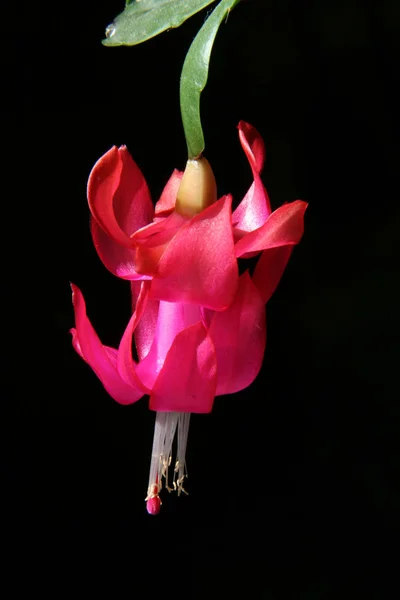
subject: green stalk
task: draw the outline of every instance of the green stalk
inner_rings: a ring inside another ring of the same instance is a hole
[[[205,145],[200,115],[200,96],[207,82],[211,52],[217,32],[223,20],[240,0],[222,0],[208,18],[194,40],[186,56],[181,75],[180,86],[180,101],[183,126],[188,149],[189,160],[200,157],[204,149]]]

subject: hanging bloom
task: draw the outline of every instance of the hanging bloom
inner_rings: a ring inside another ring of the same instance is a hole
[[[125,147],[111,149],[97,162],[89,178],[88,193],[93,241],[100,257],[107,268],[121,278],[130,280],[133,302],[133,314],[117,350],[102,345],[88,319],[82,293],[73,285],[76,328],[72,330],[74,347],[94,370],[111,396],[121,404],[131,404],[147,393],[150,397],[150,409],[157,411],[147,501],[148,512],[156,514],[160,506],[159,494],[163,478],[169,490],[168,475],[173,438],[177,434],[177,456],[172,484],[179,493],[184,491],[185,455],[190,414],[211,412],[215,395],[234,393],[250,385],[257,375],[262,363],[266,338],[265,305],[278,284],[294,246],[302,238],[306,203],[299,200],[283,205],[272,213],[268,196],[260,178],[265,156],[264,144],[258,132],[246,122],[239,123],[239,138],[251,166],[254,180],[245,197],[232,214],[230,195],[217,200],[215,180],[210,166],[204,158],[188,162],[185,172],[174,171],[154,209],[144,177]],[[251,277],[248,271],[239,277],[237,259],[260,254],[261,256]],[[139,361],[135,362],[132,356],[132,339],[136,344]]]

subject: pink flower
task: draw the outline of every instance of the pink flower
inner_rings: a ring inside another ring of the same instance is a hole
[[[269,198],[260,178],[266,152],[261,137],[252,126],[241,121],[238,135],[251,167],[254,180],[245,197],[232,214],[230,195],[216,201],[215,181],[207,161],[189,165],[184,175],[175,170],[154,209],[145,180],[125,147],[113,148],[98,161],[89,177],[88,190],[89,206],[92,214],[91,231],[98,254],[108,269],[121,278],[130,280],[134,311],[117,350],[102,345],[87,317],[84,299],[77,287],[73,286],[76,329],[72,330],[74,348],[93,369],[110,395],[121,404],[133,403],[147,393],[150,397],[150,409],[157,411],[156,425],[147,498],[149,512],[156,513],[159,509],[159,493],[163,476],[168,487],[168,469],[173,438],[177,430],[178,440],[177,459],[173,484],[179,493],[184,490],[186,444],[190,413],[210,413],[216,395],[234,393],[250,385],[260,371],[266,340],[265,305],[278,284],[294,246],[301,240],[306,203],[299,200],[284,205],[271,213]],[[237,259],[262,253],[252,276],[247,271],[239,278]],[[192,168],[205,168],[207,185],[198,188],[186,174]],[[204,192],[206,208],[200,211],[189,202],[181,202],[182,194],[187,198],[194,191],[194,202]],[[132,356],[132,339],[136,344],[139,361],[135,362]]]
[[[150,296],[162,300],[184,302],[201,305],[216,310],[222,310],[232,303],[238,283],[237,258],[256,252],[264,252],[254,274],[254,281],[266,302],[275,289],[289,258],[293,245],[298,243],[303,233],[303,217],[307,204],[299,200],[282,206],[271,214],[269,198],[260,177],[265,157],[265,150],[261,135],[250,125],[241,121],[238,127],[240,140],[253,172],[254,181],[243,200],[231,214],[231,196],[225,196],[189,219],[174,211],[178,191],[183,173],[175,169],[154,209],[145,179],[125,147],[110,149],[94,166],[88,182],[88,200],[92,216],[91,227],[94,244],[101,259],[107,268],[119,277],[133,281],[151,279]]]

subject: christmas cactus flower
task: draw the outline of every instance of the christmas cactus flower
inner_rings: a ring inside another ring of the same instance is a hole
[[[303,235],[303,217],[307,204],[300,200],[285,204],[272,213],[268,196],[260,177],[265,157],[264,143],[256,129],[243,121],[238,125],[240,141],[251,166],[254,180],[246,195],[235,211],[231,212],[231,196],[226,196],[216,201],[216,185],[210,165],[205,158],[188,161],[185,173],[174,171],[154,209],[145,179],[125,147],[110,149],[94,166],[88,182],[88,198],[91,215],[91,228],[94,244],[101,259],[107,268],[117,276],[133,281],[150,280],[150,297],[172,302],[181,301],[220,311],[231,304],[237,289],[238,281],[237,259],[263,253],[254,273],[254,280],[266,303],[276,287],[294,247]]]
[[[145,179],[125,147],[111,149],[96,163],[89,178],[88,193],[93,241],[103,263],[114,274],[131,282],[133,313],[118,349],[109,348],[101,343],[87,317],[84,299],[78,287],[72,286],[76,325],[72,331],[74,348],[93,369],[110,395],[120,404],[132,404],[146,394],[150,395],[150,408],[157,412],[147,498],[147,510],[152,514],[159,512],[162,481],[169,490],[168,476],[173,438],[177,435],[177,454],[172,485],[180,494],[184,489],[186,444],[191,413],[211,412],[215,396],[237,392],[249,386],[260,371],[266,340],[265,305],[277,286],[294,247],[302,238],[306,203],[299,200],[283,205],[272,213],[268,196],[260,177],[264,162],[265,150],[261,136],[252,125],[240,122],[239,137],[253,173],[253,182],[243,200],[232,213],[230,195],[217,199],[216,183],[209,163],[202,157],[188,161],[185,172],[174,171],[154,209]],[[239,278],[238,259],[260,255],[252,277],[247,270]],[[132,342],[136,345],[138,360],[132,358]]]

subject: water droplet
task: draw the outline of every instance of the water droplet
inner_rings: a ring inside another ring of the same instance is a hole
[[[111,23],[106,27],[105,32],[106,38],[110,38],[115,34],[116,30],[116,29],[113,23]]]

